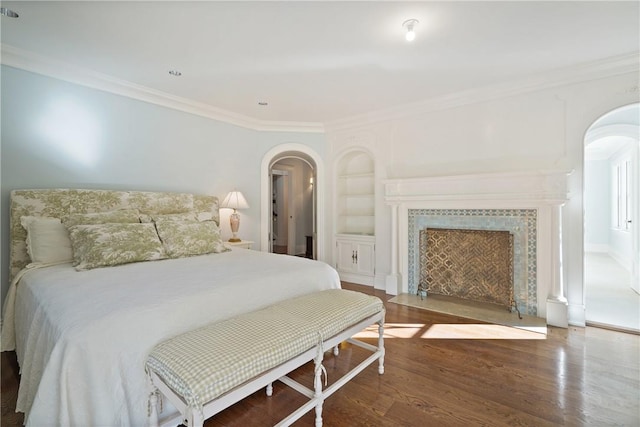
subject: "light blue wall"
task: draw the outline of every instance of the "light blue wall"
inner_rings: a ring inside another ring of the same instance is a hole
[[[266,152],[278,144],[294,142],[307,145],[325,158],[325,136],[320,134],[254,131],[202,117],[81,86],[6,66],[1,67],[1,139],[2,289],[2,300],[8,288],[8,211],[10,190],[20,188],[96,188],[165,191],[181,191],[216,195],[221,198],[234,187],[243,192],[251,208],[242,212],[240,237],[260,242],[260,170],[262,158]],[[223,221],[223,235],[228,232],[228,225]]]

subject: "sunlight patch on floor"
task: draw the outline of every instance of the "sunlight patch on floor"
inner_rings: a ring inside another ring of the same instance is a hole
[[[542,340],[546,339],[546,328],[542,331],[538,332],[507,326],[491,324],[435,324],[428,328],[428,330],[421,335],[421,338],[430,339],[513,339]]]
[[[542,340],[546,339],[546,327],[538,329],[533,327],[526,329],[493,324],[437,324],[429,326],[424,324],[400,323],[386,323],[384,327],[384,339],[401,338],[446,339],[513,339]],[[377,325],[372,325],[354,336],[354,338],[359,338],[378,339],[378,329]]]
[[[404,294],[400,294],[388,301],[398,304],[469,319],[493,325],[501,325],[505,327],[518,328],[527,331],[546,334],[547,330],[546,319],[533,316],[525,315],[519,316],[517,313],[511,312],[504,307],[496,304],[483,303],[465,300],[434,294],[426,298],[422,298],[416,295]]]
[[[384,338],[412,338],[420,335],[426,328],[425,324],[395,323],[385,323],[384,328]],[[378,339],[378,329],[377,325],[372,325],[354,336],[354,338],[367,338]]]

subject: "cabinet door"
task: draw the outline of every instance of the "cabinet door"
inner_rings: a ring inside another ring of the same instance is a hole
[[[355,255],[355,246],[351,242],[345,241],[337,240],[337,269],[346,272],[356,272]]]
[[[375,245],[372,243],[357,243],[356,247],[357,261],[356,263],[357,267],[357,272],[361,274],[374,275],[375,271]]]

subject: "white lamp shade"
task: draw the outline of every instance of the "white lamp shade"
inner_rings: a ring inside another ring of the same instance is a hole
[[[241,209],[245,209],[250,208],[248,204],[242,193],[238,191],[229,192],[222,202],[220,206],[222,208]]]

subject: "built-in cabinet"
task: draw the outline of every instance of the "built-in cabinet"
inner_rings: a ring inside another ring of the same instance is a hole
[[[354,281],[347,278],[348,276],[342,277],[343,273],[347,275],[357,275],[366,276],[370,278],[374,276],[375,272],[375,242],[373,236],[338,235],[336,238],[337,268],[341,274],[341,279],[349,281]],[[356,283],[360,281],[356,278]]]
[[[373,158],[368,152],[361,150],[353,150],[340,157],[336,164],[336,267],[342,280],[363,284],[372,285],[375,272],[375,171]]]

